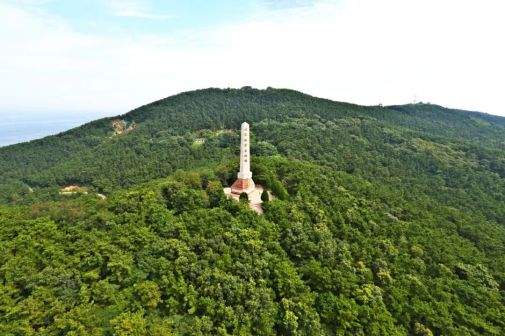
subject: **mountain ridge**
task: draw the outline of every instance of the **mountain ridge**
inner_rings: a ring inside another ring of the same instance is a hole
[[[405,107],[426,106],[462,114],[479,118],[491,122],[496,125],[505,126],[505,117],[478,111],[472,111],[459,108],[452,108],[432,103],[415,103],[384,105],[363,105],[347,102],[333,100],[328,98],[324,98],[310,95],[297,90],[276,88],[258,89],[246,86],[240,89],[235,89],[229,88],[225,89],[219,88],[209,88],[186,91],[165,97],[135,108],[130,111],[120,114],[96,119],[85,123],[68,130],[62,131],[56,134],[49,135],[41,138],[19,143],[7,145],[0,148],[16,146],[26,143],[39,141],[49,137],[60,136],[76,129],[84,128],[106,121],[110,121],[118,118],[122,118],[134,120],[132,116],[146,108],[160,105],[178,97],[187,96],[193,96],[203,92],[229,92],[243,90],[249,90],[259,92],[263,92],[274,91],[278,93],[286,93],[300,95],[312,99],[338,104],[364,108],[374,108],[381,107],[395,111],[400,110]]]
[[[404,105],[387,107],[375,106],[363,106],[313,97],[294,90],[269,88],[263,91],[247,87],[240,89],[204,89],[186,92],[155,101],[118,116],[99,119],[62,133],[26,143],[0,148],[0,176],[3,181],[10,181],[17,186],[13,188],[4,184],[4,189],[14,190],[23,184],[30,187],[93,183],[101,192],[114,189],[114,185],[121,187],[133,184],[118,176],[110,186],[93,180],[97,172],[80,177],[83,172],[61,173],[72,160],[78,166],[93,170],[93,165],[104,158],[98,153],[103,149],[109,157],[114,155],[141,158],[135,153],[116,153],[144,145],[154,147],[161,141],[175,141],[176,136],[186,136],[185,140],[190,142],[188,133],[206,130],[235,129],[244,119],[253,124],[265,120],[284,120],[309,118],[316,122],[329,120],[354,123],[352,118],[357,118],[361,124],[372,123],[377,132],[396,133],[414,132],[415,136],[432,138],[449,136],[452,140],[482,142],[482,146],[495,147],[505,141],[502,130],[502,118],[490,118],[486,115],[464,111],[448,109],[429,104]],[[110,123],[116,118],[136,123],[137,127],[132,133],[121,137],[111,138],[112,129]],[[162,172],[154,173],[152,168],[147,168],[152,178],[162,177]],[[108,180],[114,172],[102,175],[102,180]],[[138,176],[135,167],[131,167],[131,173]],[[48,170],[53,170],[52,177],[47,175]],[[133,176],[133,182],[142,180]],[[132,142],[131,137],[136,137],[136,141]],[[171,172],[172,168],[161,171]],[[356,129],[359,134],[364,129]],[[115,149],[113,142],[119,143]],[[82,158],[90,158],[83,163]],[[167,156],[167,165],[171,163]],[[7,197],[4,191],[3,200]],[[65,178],[57,178],[58,174]],[[174,165],[174,170],[180,166]],[[107,168],[113,164],[109,162]]]

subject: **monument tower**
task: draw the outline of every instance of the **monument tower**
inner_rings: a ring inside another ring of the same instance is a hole
[[[241,124],[241,132],[240,155],[240,171],[238,172],[237,179],[231,187],[231,192],[235,194],[241,194],[242,192],[249,193],[255,190],[255,184],[252,178],[252,173],[250,170],[250,153],[249,130],[249,124],[245,122]]]

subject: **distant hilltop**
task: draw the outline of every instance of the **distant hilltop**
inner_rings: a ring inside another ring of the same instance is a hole
[[[120,116],[100,119],[62,133],[31,142],[0,148],[0,202],[7,202],[14,197],[34,196],[26,191],[30,187],[37,189],[73,185],[92,187],[101,193],[162,177],[177,170],[221,160],[225,149],[235,144],[236,131],[244,119],[251,123],[255,142],[253,150],[263,153],[276,153],[289,157],[328,161],[331,155],[338,159],[335,163],[340,169],[357,171],[362,165],[357,143],[377,158],[391,156],[386,144],[409,151],[431,149],[435,156],[452,158],[456,162],[455,154],[461,149],[454,148],[447,152],[446,145],[429,143],[435,139],[488,148],[503,146],[505,118],[479,113],[445,108],[434,104],[413,104],[393,106],[363,106],[317,98],[294,90],[269,88],[264,90],[245,87],[241,89],[204,89],[182,93],[147,104]],[[317,155],[318,145],[326,154],[326,159]],[[501,166],[496,165],[491,168],[501,173]]]

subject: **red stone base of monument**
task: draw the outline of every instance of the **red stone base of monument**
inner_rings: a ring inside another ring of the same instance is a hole
[[[231,187],[231,192],[234,194],[240,194],[243,192],[249,193],[255,189],[255,184],[253,180],[251,179],[237,179],[233,184]]]

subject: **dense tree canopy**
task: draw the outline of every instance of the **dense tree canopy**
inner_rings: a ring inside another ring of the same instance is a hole
[[[502,118],[422,104],[388,107],[364,107],[318,99],[288,90],[237,90],[210,89],[181,94],[147,105],[119,118],[136,126],[126,134],[112,136],[111,119],[100,120],[53,137],[0,149],[0,240],[0,335],[488,335],[505,334],[505,131]],[[245,203],[226,199],[222,190],[236,179],[239,124],[245,120],[251,123],[252,177],[275,197],[264,205],[264,215],[257,215]],[[73,184],[88,188],[86,193],[59,195],[59,188]]]

